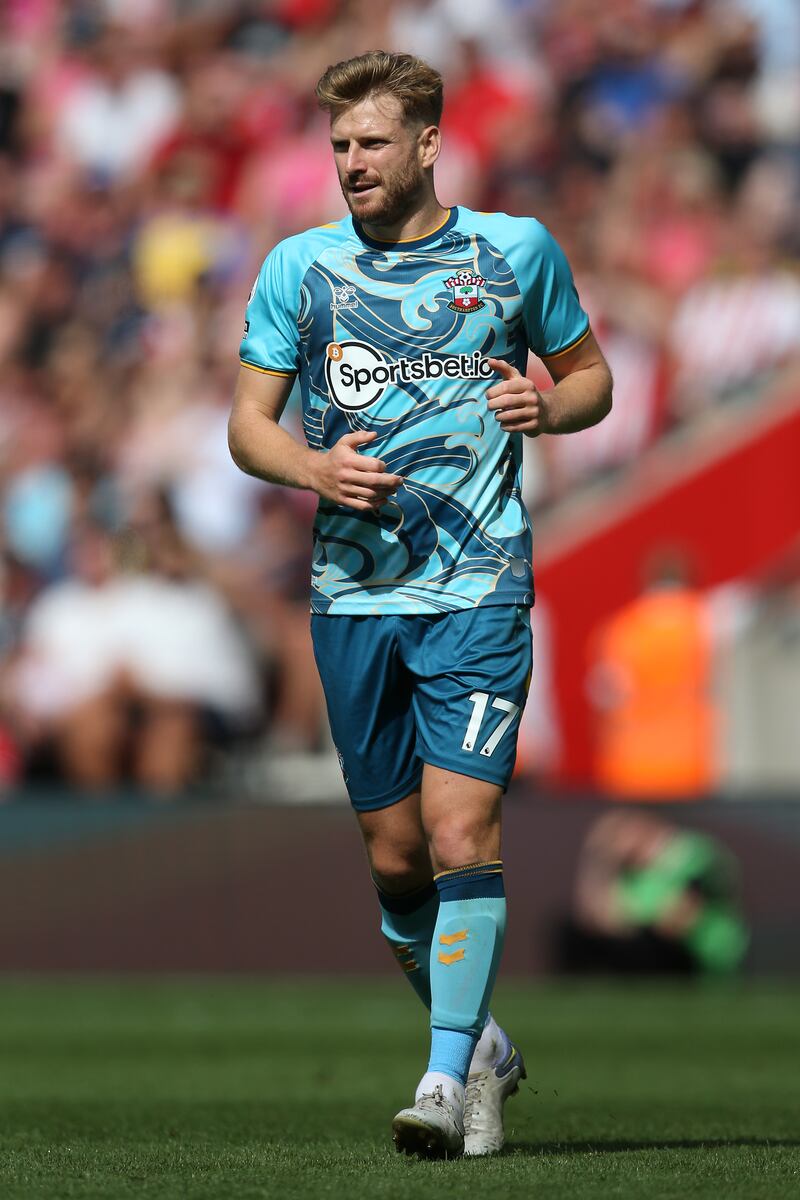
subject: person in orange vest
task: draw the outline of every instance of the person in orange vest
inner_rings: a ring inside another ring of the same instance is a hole
[[[600,788],[621,799],[691,798],[708,793],[716,783],[716,716],[711,694],[713,635],[705,595],[688,583],[686,565],[679,555],[662,553],[653,561],[644,593],[611,617],[596,633],[590,652],[589,693],[596,715],[595,779]]]

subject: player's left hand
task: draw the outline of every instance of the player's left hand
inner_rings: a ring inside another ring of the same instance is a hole
[[[521,374],[517,368],[502,359],[489,358],[488,362],[492,369],[501,376],[501,381],[487,390],[488,408],[495,412],[495,418],[507,433],[523,433],[532,438],[544,432],[545,404],[541,394],[531,380]]]

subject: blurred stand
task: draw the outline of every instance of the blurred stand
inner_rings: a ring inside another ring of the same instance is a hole
[[[475,0],[206,0],[202,3],[21,0],[0,10],[0,786],[54,782],[102,796],[119,783],[161,796],[345,799],[329,740],[308,634],[307,591],[314,497],[279,493],[239,474],[226,453],[225,430],[246,297],[264,253],[280,238],[345,215],[312,86],[326,65],[378,45],[422,54],[444,71],[447,101],[438,189],[446,202],[537,216],[553,229],[575,267],[578,286],[616,377],[615,410],[596,430],[526,444],[526,495],[536,518],[539,607],[535,628],[538,679],[524,731],[520,773],[562,788],[597,782],[585,677],[590,631],[636,599],[641,563],[655,544],[689,545],[701,592],[753,579],[788,550],[800,530],[795,447],[800,427],[800,351],[800,11],[794,0]],[[790,591],[757,605],[753,624],[718,655],[714,670],[729,682],[715,701],[723,733],[710,781],[797,790],[800,765],[787,711],[797,712]],[[726,454],[734,430],[743,456],[725,469],[740,482],[713,491],[723,466],[694,493],[691,516],[665,484],[663,521],[651,506],[653,486],[679,467]],[[136,644],[169,662],[171,645],[192,661],[156,684],[141,649],[109,653],[104,631],[119,624],[104,598],[137,592]],[[69,617],[76,646],[33,652],[43,633]],[[202,656],[188,637],[202,610],[210,627]],[[776,405],[783,405],[782,430],[758,451]],[[614,521],[624,507],[642,530],[632,541]],[[296,396],[285,418],[300,430]],[[541,364],[530,361],[533,377],[549,386]],[[735,523],[742,553],[729,550]]]

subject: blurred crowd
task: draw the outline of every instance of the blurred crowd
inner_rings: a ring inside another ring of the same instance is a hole
[[[344,214],[313,85],[329,63],[377,47],[412,51],[441,68],[445,79],[445,152],[436,178],[441,201],[540,217],[561,240],[616,378],[614,413],[596,430],[530,447],[528,500],[542,507],[602,472],[618,470],[671,427],[768,379],[800,352],[800,9],[795,0],[247,0],[7,0],[0,10],[0,780],[53,779],[101,790],[127,781],[168,796],[212,772],[215,756],[253,739],[279,750],[314,749],[324,737],[323,708],[307,634],[307,579],[314,497],[253,482],[236,471],[227,454],[225,431],[247,293],[266,251],[283,236]]]

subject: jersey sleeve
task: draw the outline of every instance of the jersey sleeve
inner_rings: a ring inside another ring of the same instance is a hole
[[[244,366],[269,374],[292,376],[299,370],[300,344],[297,324],[300,299],[300,283],[285,251],[284,243],[279,243],[266,258],[255,282],[246,308],[244,333],[240,346],[240,360]]]
[[[524,297],[524,318],[529,348],[539,357],[546,358],[565,352],[578,344],[589,332],[589,318],[581,305],[568,262],[561,248],[548,230],[537,222],[534,226],[532,253],[529,259],[530,278],[522,281]]]

